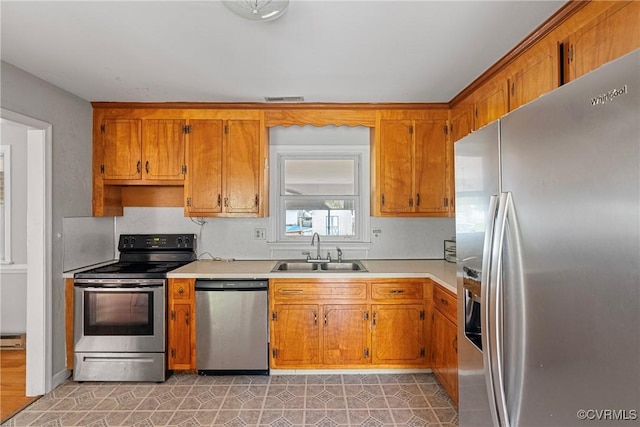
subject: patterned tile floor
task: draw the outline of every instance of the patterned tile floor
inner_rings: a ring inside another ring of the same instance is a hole
[[[175,374],[164,383],[80,383],[69,381],[41,398],[6,422],[2,426],[259,426],[300,426],[304,425],[329,426],[357,425],[368,426],[416,426],[449,427],[458,426],[458,411],[432,374],[301,375],[243,376],[200,376],[193,374]]]

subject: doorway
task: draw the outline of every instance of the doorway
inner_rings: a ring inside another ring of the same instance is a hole
[[[51,314],[52,300],[52,246],[51,242],[52,216],[51,190],[52,186],[52,124],[1,108],[0,115],[3,121],[9,121],[13,125],[23,126],[26,131],[27,161],[27,208],[26,217],[27,221],[26,236],[13,236],[13,239],[24,238],[27,244],[26,265],[27,274],[26,287],[26,396],[44,395],[52,389],[52,318]]]

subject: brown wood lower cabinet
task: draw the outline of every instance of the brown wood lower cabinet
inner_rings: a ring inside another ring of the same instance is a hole
[[[322,337],[323,349],[323,364],[328,365],[359,365],[368,363],[370,343],[369,322],[369,304],[335,304],[323,306],[323,333]]]
[[[169,279],[168,302],[168,368],[178,370],[191,370],[196,368],[195,363],[195,347],[196,343],[195,338],[195,279]]]
[[[299,369],[328,367],[359,368],[388,367],[430,367],[430,360],[426,349],[429,337],[426,331],[431,330],[425,324],[425,313],[431,294],[431,281],[424,279],[397,280],[342,280],[274,279],[270,281],[271,341],[271,368]]]
[[[74,364],[74,278],[65,278],[65,323],[66,335],[65,339],[66,357],[66,368],[69,370],[73,370]]]
[[[276,304],[272,311],[271,347],[273,360],[284,366],[314,366],[320,364],[320,327],[318,321],[320,306],[316,304]]]
[[[424,331],[425,315],[424,304],[376,304],[372,306],[373,313],[372,318],[372,363],[376,365],[425,365],[427,361],[425,354],[425,340]]]
[[[456,296],[436,284],[434,288],[434,292],[433,301],[434,305],[432,327],[432,369],[436,377],[450,396],[453,401],[457,404],[458,400],[458,364],[457,345]]]

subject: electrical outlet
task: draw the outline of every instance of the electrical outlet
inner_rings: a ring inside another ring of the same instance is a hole
[[[254,240],[266,240],[266,229],[264,228],[255,228],[254,231]]]

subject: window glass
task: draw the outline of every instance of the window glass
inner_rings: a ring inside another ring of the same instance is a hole
[[[281,176],[280,194],[283,218],[279,223],[279,234],[287,239],[303,236],[312,236],[314,232],[322,236],[333,236],[337,238],[353,238],[357,232],[356,218],[359,207],[357,170],[360,156],[349,155],[331,156],[315,154],[311,155],[301,153],[292,155],[283,155],[280,162]]]
[[[275,128],[270,131],[270,214],[269,241],[274,249],[290,251],[298,244],[308,247],[312,234],[318,233],[324,242],[331,242],[337,245],[349,243],[358,244],[369,242],[369,187],[370,129],[362,127],[328,127],[305,127]]]
[[[284,186],[281,195],[356,195],[356,161],[353,159],[284,159]]]
[[[356,204],[354,200],[336,199],[318,199],[304,198],[302,199],[284,199],[285,213],[285,235],[290,236],[310,236],[314,233],[324,236],[334,236],[351,237],[356,235]]]

